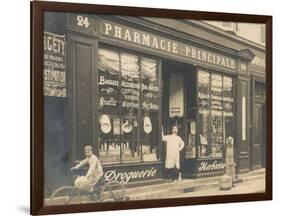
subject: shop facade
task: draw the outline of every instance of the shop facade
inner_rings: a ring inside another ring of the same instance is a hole
[[[165,134],[170,133],[172,125],[179,126],[179,134],[186,144],[181,154],[181,169],[183,177],[190,178],[218,175],[223,174],[226,140],[230,140],[233,144],[237,172],[245,172],[263,167],[264,163],[263,149],[265,145],[264,125],[265,117],[265,85],[264,48],[235,36],[224,32],[199,21],[145,18],[81,14],[70,14],[64,15],[57,13],[57,19],[61,19],[64,24],[53,31],[63,31],[48,33],[46,21],[45,46],[53,52],[64,50],[63,60],[50,69],[46,66],[44,78],[49,85],[45,92],[45,108],[53,110],[45,127],[49,131],[45,139],[45,146],[59,155],[57,160],[65,165],[57,169],[67,170],[75,161],[83,158],[83,145],[90,143],[94,146],[94,151],[102,163],[105,171],[104,178],[117,180],[126,184],[156,182],[164,177],[165,143],[162,142],[161,135],[162,127]],[[55,118],[63,132],[59,134],[49,128]],[[55,110],[54,105],[61,102],[61,110]],[[49,170],[56,162],[46,162]],[[58,37],[65,34],[63,38]]]

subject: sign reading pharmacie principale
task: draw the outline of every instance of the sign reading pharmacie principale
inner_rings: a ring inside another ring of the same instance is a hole
[[[118,24],[108,21],[101,21],[100,26],[100,30],[102,35],[132,43],[146,47],[158,50],[175,55],[190,59],[196,62],[201,62],[222,67],[228,69],[232,70],[236,70],[237,66],[237,63],[235,59],[212,52],[193,46],[172,40],[152,34],[146,32],[131,28]]]

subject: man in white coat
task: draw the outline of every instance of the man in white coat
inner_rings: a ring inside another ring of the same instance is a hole
[[[177,135],[178,131],[178,127],[173,125],[172,130],[172,134],[164,136],[163,129],[162,127],[162,141],[166,142],[166,157],[165,164],[166,172],[168,179],[171,175],[173,181],[177,181],[180,177],[180,152],[184,147],[184,142],[181,137]]]

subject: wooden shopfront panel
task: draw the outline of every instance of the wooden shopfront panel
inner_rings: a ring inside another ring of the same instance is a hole
[[[84,157],[84,153],[83,146],[86,144],[93,144],[93,100],[93,73],[94,49],[92,40],[80,37],[76,35],[69,34],[69,49],[70,57],[69,70],[71,75],[69,78],[70,86],[69,101],[70,99],[69,108],[71,111],[72,117],[70,120],[72,139],[72,160],[79,160]]]
[[[237,151],[237,170],[240,172],[244,172],[249,170],[249,165],[250,167],[249,160],[249,125],[250,127],[249,120],[249,87],[249,82],[247,78],[238,77],[238,101],[237,106],[238,104],[237,113],[237,137],[236,141]]]
[[[261,163],[262,147],[262,141],[263,143],[262,136],[263,133],[262,128],[262,104],[260,103],[255,103],[253,109],[253,133],[252,160],[252,166],[255,170],[255,168],[259,168],[261,167]]]
[[[253,87],[252,91],[253,95],[253,101],[252,108],[253,106],[252,129],[251,154],[251,169],[258,169],[265,166],[266,144],[266,118],[265,97],[265,93],[266,93],[264,80],[260,79],[257,81],[255,76],[253,79]]]

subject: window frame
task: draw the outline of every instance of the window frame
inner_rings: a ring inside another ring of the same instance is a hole
[[[197,90],[197,95],[199,95],[199,74],[201,72],[208,73],[209,75],[209,84],[208,88],[209,90],[208,119],[209,124],[208,125],[208,138],[207,136],[208,147],[212,147],[211,142],[211,131],[212,117],[211,110],[212,112],[211,105],[211,88],[212,76],[213,74],[218,75],[222,77],[222,85],[221,83],[222,89],[221,98],[222,106],[222,111],[221,109],[222,117],[222,124],[225,124],[225,120],[227,116],[224,115],[225,110],[224,105],[225,101],[224,100],[224,77],[231,78],[232,82],[232,100],[233,98],[232,105],[232,116],[233,120],[231,121],[235,122],[235,78],[233,75],[221,73],[220,72],[208,70],[204,68],[197,68],[197,74],[198,72],[197,81],[197,86],[198,92]],[[199,115],[202,115],[199,110],[200,110],[199,103],[197,102],[198,111],[197,112],[197,128],[198,126],[197,133],[197,141],[196,143],[198,155],[197,154],[198,159],[223,159],[224,155],[225,140],[222,136],[223,139],[221,151],[221,156],[219,157],[214,157],[210,155],[202,156],[201,155],[201,150],[200,133],[202,125]],[[222,125],[222,132],[223,136],[225,131],[224,127]],[[235,137],[235,128],[233,132],[233,137]]]
[[[162,101],[161,96],[162,98],[162,70],[161,66],[162,61],[159,57],[147,54],[118,47],[109,45],[104,43],[100,42],[97,49],[97,62],[98,60],[99,50],[102,49],[112,50],[113,52],[117,52],[119,56],[119,72],[121,73],[121,54],[123,53],[131,55],[134,55],[138,57],[139,74],[138,83],[140,84],[140,88],[138,89],[139,93],[139,105],[138,112],[136,116],[138,126],[142,124],[144,116],[142,106],[143,98],[142,93],[143,95],[142,86],[142,59],[151,59],[155,60],[156,64],[156,73],[157,79],[155,83],[157,83],[159,89],[157,93],[158,95],[158,101],[159,109],[157,110],[158,122],[157,128],[158,132],[158,141],[156,145],[154,145],[156,150],[155,152],[156,156],[156,160],[144,161],[143,156],[142,140],[145,140],[141,136],[141,131],[142,127],[140,126],[137,127],[137,146],[140,146],[140,160],[136,161],[126,161],[122,160],[122,149],[120,145],[120,148],[119,162],[114,162],[110,163],[110,162],[103,163],[104,165],[117,164],[145,163],[149,162],[153,163],[155,162],[159,162],[163,160],[162,152],[161,135],[160,126],[162,122],[161,116],[162,114],[162,107],[161,105]],[[120,120],[120,124],[122,124],[122,120],[125,116],[122,114],[120,102],[121,104],[122,102],[120,98],[118,100],[118,115]],[[100,134],[100,130],[96,135],[97,145],[98,150],[96,151],[100,154],[99,144]],[[97,85],[96,89],[97,93],[95,96],[94,101],[98,101],[96,102],[99,103],[99,86]],[[105,113],[103,113],[98,108],[96,114],[97,115],[94,119]],[[118,88],[121,89],[121,75],[119,75],[118,81],[120,82]],[[98,80],[99,74],[99,68],[97,65],[97,78]],[[118,139],[119,139],[120,144],[122,139],[120,134]],[[99,122],[97,122],[98,128],[100,127]]]

